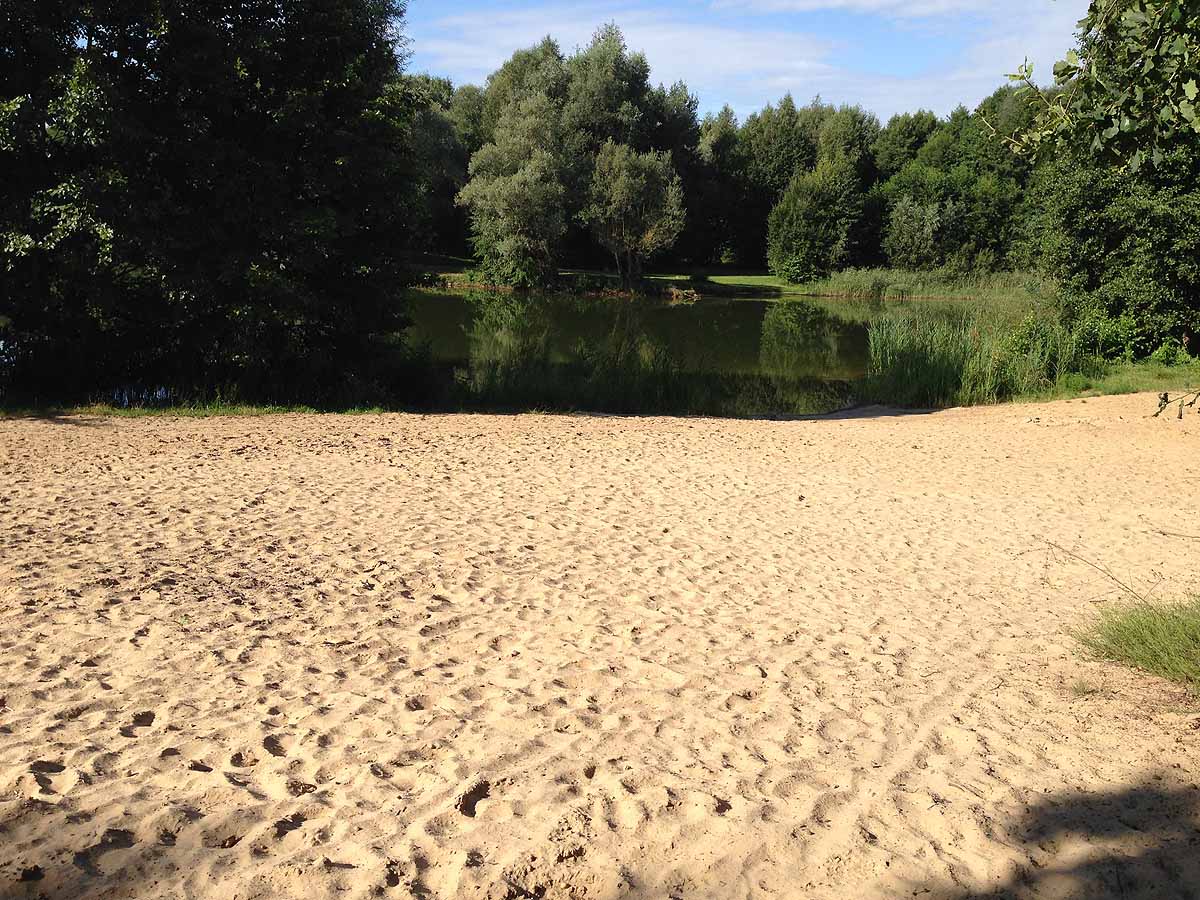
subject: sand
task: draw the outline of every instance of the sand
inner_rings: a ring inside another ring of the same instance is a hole
[[[1069,633],[1120,591],[1086,560],[1167,598],[1198,588],[1200,416],[1150,418],[1150,395],[903,415],[876,409],[839,417],[787,422],[569,416],[410,415],[0,420],[0,897],[425,898],[620,898],[1101,897],[1200,896],[1200,704],[1176,685],[1082,656]]]

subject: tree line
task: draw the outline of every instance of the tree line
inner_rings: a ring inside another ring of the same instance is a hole
[[[1194,115],[1197,17],[1181,0],[1111,0],[1095,4],[1054,88],[1038,89],[1025,68],[974,110],[905,113],[883,123],[862,107],[783,98],[740,120],[729,107],[703,117],[686,84],[654,85],[646,56],[630,50],[616,25],[603,26],[588,45],[568,54],[550,38],[516,52],[480,86],[408,73],[403,0],[42,0],[0,9],[0,388],[9,396],[73,397],[99,386],[150,385],[287,400],[393,395],[411,375],[397,340],[413,251],[470,253],[483,280],[520,287],[552,287],[564,266],[608,267],[634,288],[647,265],[762,269],[798,283],[849,267],[890,266],[950,273],[1041,269],[1062,283],[1064,317],[1103,355],[1143,355],[1195,319],[1200,273],[1200,131]],[[1131,76],[1131,58],[1157,59],[1151,74]]]

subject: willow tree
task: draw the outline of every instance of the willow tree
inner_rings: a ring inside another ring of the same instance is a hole
[[[672,165],[670,154],[664,151],[639,153],[628,146],[608,140],[597,155],[589,202],[581,217],[591,225],[597,239],[613,256],[624,287],[631,288],[641,276],[644,261],[650,256],[672,246],[684,227],[685,215],[681,182]]]

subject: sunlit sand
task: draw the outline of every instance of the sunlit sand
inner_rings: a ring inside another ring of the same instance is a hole
[[[872,409],[841,417],[786,422],[563,416],[420,415],[0,420],[0,844],[0,893],[7,897],[818,898],[956,896],[1006,889],[1022,896],[1187,897],[1200,883],[1197,704],[1179,687],[1083,657],[1070,635],[1116,588],[1084,559],[1169,597],[1196,588],[1198,417],[1148,419],[1154,398],[1141,396],[905,415]]]

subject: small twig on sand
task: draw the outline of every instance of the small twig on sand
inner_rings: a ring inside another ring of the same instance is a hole
[[[1090,560],[1051,541],[1047,540],[1047,545],[1063,554],[1092,568],[1101,573],[1125,592],[1141,603],[1148,603],[1153,590],[1148,594],[1143,594],[1116,576],[1106,567]]]
[[[1191,540],[1200,540],[1200,535],[1195,535],[1172,532],[1157,528],[1153,528],[1153,532],[1163,536]]]
[[[1162,393],[1159,398],[1159,409],[1150,417],[1155,418],[1159,416],[1170,406],[1179,402],[1179,409],[1181,418],[1184,406],[1191,407],[1195,405],[1200,398],[1200,390],[1185,393],[1180,396],[1172,399],[1167,392]],[[1189,398],[1191,398],[1190,402],[1185,403]]]

